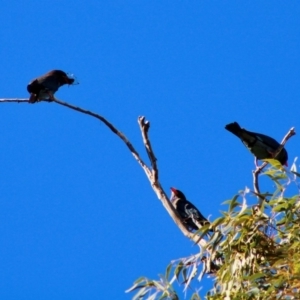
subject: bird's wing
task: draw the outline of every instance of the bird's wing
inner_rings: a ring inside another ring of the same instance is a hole
[[[254,133],[248,131],[244,129],[242,129],[241,132],[240,137],[242,141],[247,148],[252,148],[257,141],[257,135]]]
[[[272,151],[274,152],[280,145],[276,140],[270,137],[263,134],[252,132],[247,132],[249,136],[251,135],[256,140],[255,143],[262,147],[264,147],[268,149],[271,153]]]
[[[201,213],[192,203],[188,202],[187,204],[186,202],[185,208],[186,212],[188,215],[190,217],[197,221],[198,221],[204,224],[205,222],[209,223],[208,221]]]
[[[188,217],[185,206],[185,201],[183,201],[179,199],[177,199],[179,200],[174,203],[175,205],[175,207],[178,212],[183,219],[189,218]]]
[[[257,134],[258,138],[258,140],[264,144],[267,148],[270,153],[273,153],[279,148],[280,144],[274,139],[268,136],[266,136],[261,134]]]
[[[56,92],[60,86],[61,85],[57,79],[56,77],[52,76],[43,76],[39,79],[39,83],[43,86],[45,90],[51,90],[52,92]]]

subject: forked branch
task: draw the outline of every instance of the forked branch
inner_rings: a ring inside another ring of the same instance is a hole
[[[260,193],[259,185],[258,181],[258,177],[261,172],[266,166],[268,163],[269,162],[264,162],[262,165],[257,167],[253,172],[253,179],[254,193],[259,199],[259,206],[260,208],[262,204],[265,199]],[[293,126],[284,137],[281,142],[280,145],[274,154],[274,157],[276,157],[284,147],[284,146],[289,139],[294,135],[296,134],[295,129]]]
[[[93,112],[73,105],[62,101],[55,98],[54,102],[58,104],[69,108],[84,114],[94,117],[102,122],[114,133],[123,141],[135,159],[139,164],[144,171],[151,185],[153,190],[173,220],[185,236],[192,240],[200,246],[204,247],[206,245],[206,241],[201,238],[199,242],[199,235],[196,235],[188,230],[182,221],[179,215],[171,203],[163,189],[159,181],[158,174],[159,174],[158,170],[157,161],[152,148],[148,133],[150,126],[150,122],[145,120],[145,117],[142,116],[138,118],[138,121],[142,136],[143,142],[151,164],[151,168],[149,168],[140,156],[131,143],[128,138],[111,123],[106,119],[100,115]],[[29,103],[29,99],[21,99],[16,98],[12,99],[0,99],[0,102]],[[47,100],[43,100],[40,102],[52,102]]]

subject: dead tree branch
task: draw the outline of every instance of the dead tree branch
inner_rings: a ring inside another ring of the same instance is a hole
[[[148,131],[150,127],[150,123],[149,121],[145,121],[145,116],[144,118],[143,116],[138,118],[138,122],[139,124],[144,144],[152,167],[152,173],[155,181],[159,180],[158,179],[158,175],[157,160],[152,149],[152,148],[148,135]]]
[[[3,98],[5,99],[0,99],[0,102],[5,103],[3,102],[16,103],[28,103],[29,101],[29,99],[12,98],[11,98]]]
[[[200,246],[205,247],[207,242],[201,238],[199,242],[199,235],[193,233],[188,230],[182,221],[179,215],[168,198],[161,185],[158,176],[159,172],[158,171],[157,160],[154,154],[148,134],[150,126],[150,122],[145,120],[144,116],[139,117],[138,121],[140,128],[144,145],[150,161],[151,165],[151,169],[147,166],[126,136],[120,131],[111,123],[104,118],[100,115],[90,111],[73,105],[62,101],[55,98],[54,101],[43,100],[40,102],[54,102],[58,104],[74,110],[87,115],[94,117],[102,122],[114,133],[123,141],[135,159],[139,164],[144,171],[151,185],[153,190],[173,220],[185,236],[192,240]],[[28,103],[29,99],[19,99],[0,99],[0,102]]]

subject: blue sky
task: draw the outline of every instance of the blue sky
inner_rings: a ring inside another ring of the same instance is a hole
[[[136,117],[143,115],[151,122],[150,137],[158,160],[161,182],[167,191],[172,186],[179,188],[212,221],[227,207],[220,204],[246,186],[252,187],[253,158],[238,139],[223,128],[228,122],[237,121],[247,129],[267,134],[280,141],[291,126],[299,127],[300,71],[300,3],[296,1],[276,2],[268,1],[91,1],[6,1],[1,10],[1,48],[0,98],[29,97],[25,87],[31,79],[52,69],[61,69],[76,74],[80,85],[62,88],[56,93],[57,98],[94,111],[104,116],[125,133],[146,161]],[[0,171],[1,200],[0,205],[0,299],[131,299],[132,295],[123,293],[140,275],[155,278],[164,271],[170,260],[196,253],[197,248],[182,235],[156,198],[144,174],[122,142],[97,120],[55,104],[41,103],[33,105],[3,103],[0,110],[1,142]],[[288,142],[289,164],[299,153],[299,140],[297,135]],[[206,291],[209,286],[206,281],[202,290]]]

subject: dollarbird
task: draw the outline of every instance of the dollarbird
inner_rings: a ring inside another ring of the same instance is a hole
[[[225,126],[225,130],[226,129],[235,135],[240,138],[243,143],[258,160],[267,159],[271,158],[276,159],[283,165],[287,165],[288,155],[286,149],[284,148],[278,153],[275,158],[275,153],[280,146],[280,144],[274,139],[266,135],[249,131],[240,127],[240,125],[236,122],[231,123]]]
[[[194,230],[198,230],[199,229],[203,226],[208,224],[209,225],[210,223],[193,204],[187,200],[184,194],[179,190],[172,187],[171,188],[172,193],[171,197],[171,201],[174,207],[178,213],[181,217],[184,223],[190,228]],[[211,229],[208,231],[213,232]]]
[[[54,95],[57,90],[62,86],[66,84],[70,85],[74,83],[75,79],[70,75],[60,70],[53,70],[41,76],[34,79],[28,84],[27,89],[30,94],[29,103],[34,103],[38,101],[45,100],[55,100]]]

